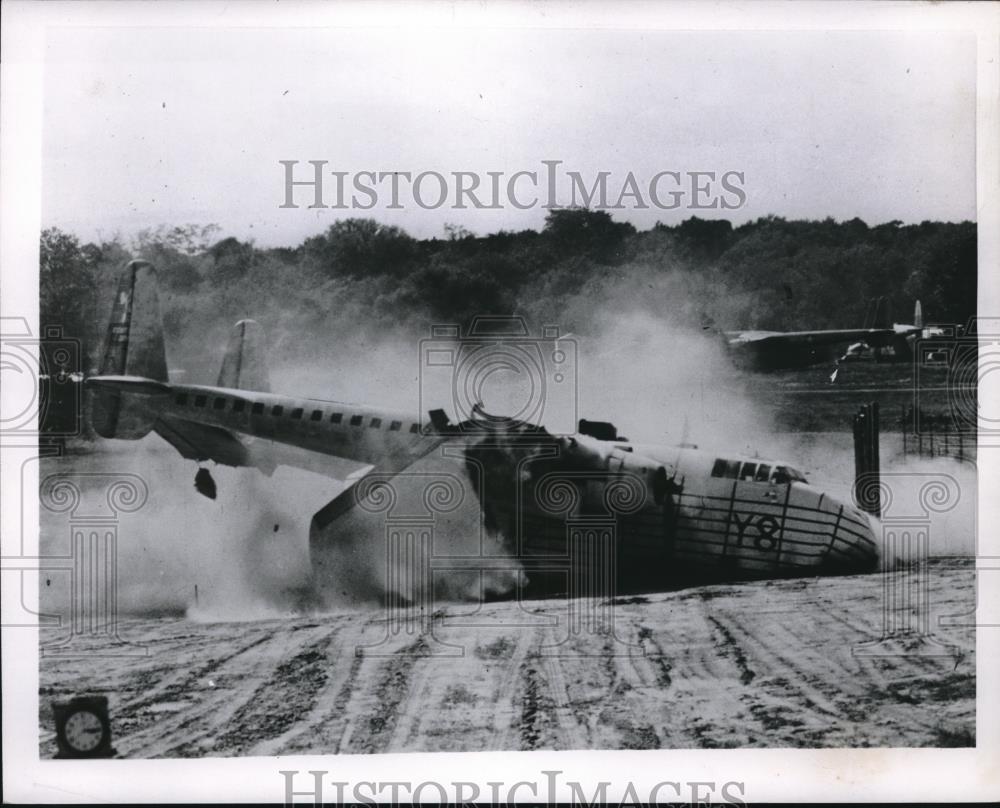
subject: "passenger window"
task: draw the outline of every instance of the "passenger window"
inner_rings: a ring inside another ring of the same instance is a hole
[[[303,408],[294,408],[289,416],[293,419],[301,419],[303,415]]]
[[[199,395],[195,397],[194,402],[195,406],[204,407],[208,398],[204,395]]]
[[[399,431],[401,428],[401,421],[392,421],[389,427],[390,431]]]
[[[264,404],[260,402],[254,402],[251,409],[252,414],[258,415],[263,414],[264,410]]]
[[[772,482],[782,485],[789,484],[790,478],[785,467],[781,466],[776,467],[772,478]]]
[[[419,425],[415,423],[413,423],[410,427],[409,432],[414,434],[418,433],[419,429]]]
[[[381,418],[373,417],[370,422],[370,428],[381,428]]]
[[[311,421],[320,421],[323,415],[322,410],[314,410],[311,415]]]
[[[188,395],[185,393],[181,393],[176,396],[175,403],[178,405],[187,405],[188,401]]]
[[[759,464],[755,477],[755,481],[760,482],[767,482],[770,476],[771,466],[767,464]]]
[[[739,475],[740,464],[739,461],[726,461],[725,478],[730,479],[737,479]]]
[[[740,472],[740,479],[744,481],[753,481],[757,464],[748,462],[744,462]]]
[[[226,403],[226,399],[221,397],[216,397],[213,404],[214,409],[221,410],[225,408]]]
[[[272,407],[271,414],[273,416],[281,416],[283,412],[283,405],[276,405]]]
[[[246,402],[242,400],[235,400],[233,403],[233,412],[243,412],[246,406]]]
[[[350,426],[362,426],[363,417],[360,415],[354,415],[350,420]]]
[[[712,477],[725,477],[726,461],[723,459],[716,459],[711,474]]]
[[[336,412],[331,415],[330,420],[331,423],[338,423],[338,424],[342,422],[342,413]]]

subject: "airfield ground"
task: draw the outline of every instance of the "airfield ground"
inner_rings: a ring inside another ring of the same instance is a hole
[[[743,374],[742,378],[748,394],[773,413],[775,430],[793,432],[850,431],[852,416],[860,404],[874,401],[880,404],[882,430],[899,432],[904,414],[916,407],[926,417],[931,417],[939,426],[948,425],[954,429],[954,413],[975,412],[975,389],[957,389],[946,364],[940,363],[915,369],[912,363],[859,361],[841,364],[835,384],[829,381],[835,366],[828,364],[805,369]]]
[[[933,641],[880,639],[888,574],[712,586],[623,599],[613,607],[613,635],[590,632],[567,636],[565,600],[487,604],[471,617],[469,605],[442,604],[427,625],[405,624],[392,636],[381,611],[342,612],[249,622],[197,623],[181,618],[127,619],[120,626],[121,638],[142,647],[145,656],[100,656],[114,649],[106,642],[95,642],[85,657],[43,659],[41,670],[41,756],[55,755],[50,702],[85,692],[108,693],[118,755],[129,758],[420,751],[776,747],[963,746],[975,744],[975,650],[970,614],[974,607],[974,567],[970,559],[938,559],[923,572],[932,608]],[[894,582],[904,588],[914,571]]]

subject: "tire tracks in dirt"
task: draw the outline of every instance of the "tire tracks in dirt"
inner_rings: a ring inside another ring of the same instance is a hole
[[[330,624],[323,625],[311,624],[309,629],[300,631],[294,628],[270,631],[256,646],[257,654],[247,661],[246,654],[232,654],[223,662],[215,661],[213,671],[216,687],[200,692],[201,698],[194,700],[189,708],[178,715],[178,723],[172,725],[169,732],[162,733],[157,745],[146,751],[146,755],[192,757],[216,754],[216,745],[221,738],[228,743],[237,743],[237,735],[229,735],[228,727],[239,716],[247,717],[254,712],[254,700],[259,698],[264,685],[281,687],[276,676],[286,661],[323,638],[334,629]],[[249,663],[243,667],[237,664],[245,661]]]
[[[375,680],[373,709],[350,720],[338,747],[338,751],[368,754],[382,752],[390,742],[401,712],[400,707],[410,691],[412,672],[420,660],[427,658],[429,649],[425,636],[423,632],[415,641],[387,657],[380,670],[371,677]]]
[[[791,635],[781,631],[779,623],[771,624],[766,632],[751,632],[742,619],[722,612],[711,618],[741,670],[741,682],[746,688],[741,698],[754,716],[768,731],[780,730],[818,744],[831,730],[840,731],[861,717],[851,706],[851,699],[845,697],[842,690],[830,687],[815,670],[804,664],[806,660],[786,652],[782,645]],[[750,667],[744,647],[753,648],[754,668]]]
[[[523,669],[530,654],[536,653],[542,642],[545,628],[538,626],[533,631],[521,630],[511,644],[512,652],[505,659],[504,652],[508,646],[500,645],[501,639],[487,646],[477,646],[474,653],[482,658],[491,660],[493,664],[502,664],[504,672],[497,683],[494,699],[495,708],[492,722],[494,729],[492,749],[496,751],[512,750],[521,748],[521,728],[525,710],[519,697],[523,675]],[[503,642],[510,641],[509,635],[504,635]]]
[[[558,737],[555,716],[556,703],[551,694],[551,689],[540,662],[541,658],[537,652],[531,652],[518,668],[520,714],[517,721],[517,731],[519,739],[519,748],[524,751],[559,748],[555,741]]]
[[[114,728],[119,755],[127,757],[148,757],[154,755],[166,740],[184,730],[198,716],[204,712],[207,703],[219,700],[219,694],[214,691],[215,684],[210,678],[231,663],[242,658],[273,639],[278,633],[277,629],[262,632],[262,636],[240,645],[234,650],[213,659],[186,674],[184,678],[173,681],[149,695],[116,707]],[[168,703],[172,709],[165,712],[157,707]],[[208,681],[208,690],[203,684]]]
[[[333,754],[339,752],[341,740],[347,726],[348,705],[358,688],[358,675],[365,660],[363,654],[357,653],[353,645],[349,645],[351,652],[351,663],[340,667],[345,668],[342,676],[336,676],[338,668],[335,663],[327,678],[325,688],[318,693],[313,714],[305,719],[302,726],[288,736],[278,747],[281,754]],[[327,699],[332,696],[329,707]]]
[[[601,698],[587,710],[581,709],[581,705],[574,704],[574,715],[579,719],[586,717],[588,748],[640,749],[656,749],[661,747],[662,740],[653,723],[647,719],[656,714],[657,703],[666,696],[666,690],[669,686],[669,663],[659,657],[652,663],[647,655],[652,632],[643,633],[639,626],[636,633],[639,642],[631,646],[612,633],[606,634],[600,647],[601,653],[599,669],[605,678],[604,692]],[[631,706],[641,701],[646,702],[649,709],[631,710]]]
[[[708,619],[721,637],[721,642],[717,641],[716,646],[726,656],[732,660],[739,673],[740,682],[744,685],[750,684],[756,676],[756,672],[749,667],[745,654],[725,624],[713,615],[709,615]]]
[[[335,628],[278,666],[267,681],[262,682],[231,718],[224,733],[214,739],[213,754],[226,755],[252,754],[255,745],[281,736],[310,713],[315,704],[317,696],[326,683],[330,666],[328,651],[339,630]]]

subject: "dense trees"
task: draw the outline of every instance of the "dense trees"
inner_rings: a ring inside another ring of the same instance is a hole
[[[928,321],[963,322],[976,311],[976,227],[973,222],[868,225],[860,220],[793,221],[768,216],[734,228],[729,221],[691,218],[675,226],[659,225],[643,233],[601,211],[552,210],[542,231],[501,232],[480,238],[451,225],[442,239],[416,240],[399,228],[364,219],[344,219],[295,248],[262,249],[232,237],[219,239],[218,227],[185,226],[147,230],[128,243],[81,244],[75,236],[52,229],[42,232],[40,285],[42,324],[57,324],[82,341],[89,370],[96,363],[117,272],[130,255],[151,260],[158,268],[165,325],[177,361],[190,369],[198,366],[207,341],[223,343],[230,323],[242,317],[257,317],[272,334],[274,350],[296,350],[291,334],[322,335],[331,342],[361,341],[387,331],[399,336],[426,336],[431,322],[464,322],[477,313],[526,315],[533,324],[554,323],[581,335],[594,328],[594,318],[635,306],[680,325],[784,329],[860,326],[868,297],[888,295],[896,321],[909,322],[917,298]]]

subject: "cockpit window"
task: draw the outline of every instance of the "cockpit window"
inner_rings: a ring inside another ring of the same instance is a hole
[[[776,466],[772,478],[772,482],[779,484],[788,484],[794,481],[806,483],[808,482],[805,476],[793,468],[786,466]]]
[[[739,461],[732,461],[721,458],[715,460],[711,473],[711,476],[719,478],[734,479],[738,478],[741,465]]]
[[[807,482],[806,477],[800,472],[791,467],[782,465],[774,466],[767,463],[758,463],[746,461],[727,460],[723,458],[719,458],[714,461],[711,473],[711,477],[757,482],[761,483],[786,484],[793,482]]]

